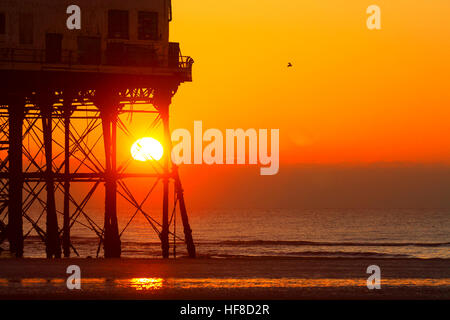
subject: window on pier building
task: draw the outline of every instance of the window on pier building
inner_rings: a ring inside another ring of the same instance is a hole
[[[62,59],[62,42],[63,36],[62,34],[54,33],[47,33],[46,36],[46,40],[45,61],[48,63],[61,63]]]
[[[108,15],[108,37],[111,39],[129,39],[129,12],[125,10],[109,10]]]
[[[78,60],[80,64],[91,65],[99,65],[101,62],[101,39],[98,37],[79,36],[77,40],[78,44]]]
[[[6,23],[5,14],[1,12],[0,13],[0,34],[5,34],[6,32]]]
[[[26,13],[28,14],[20,14],[19,17],[19,43],[22,44],[33,44],[33,16],[34,15]]]
[[[148,12],[140,11],[138,14],[138,40],[159,40],[158,27],[158,12]]]

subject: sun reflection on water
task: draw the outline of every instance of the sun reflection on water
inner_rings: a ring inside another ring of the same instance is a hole
[[[128,286],[137,290],[137,291],[146,290],[157,290],[162,288],[163,284],[163,279],[161,278],[134,278],[127,280],[123,280],[128,283]]]
[[[83,290],[124,290],[131,289],[137,291],[155,292],[160,290],[181,289],[239,289],[262,288],[313,288],[366,287],[366,279],[341,279],[319,278],[315,279],[283,278],[165,278],[147,278],[142,278],[115,279],[105,278],[85,278],[81,280]],[[26,278],[20,279],[12,279],[0,278],[0,289],[4,288],[17,289],[23,288],[44,289],[66,289],[66,283],[65,279]],[[381,281],[383,287],[433,287],[450,288],[450,278],[434,279],[407,278],[401,279],[392,279],[386,278]]]

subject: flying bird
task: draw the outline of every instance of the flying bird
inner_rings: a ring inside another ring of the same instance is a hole
[[[289,67],[293,67],[292,63],[290,61],[287,66],[289,69]]]

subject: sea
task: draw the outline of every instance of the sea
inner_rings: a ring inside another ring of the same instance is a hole
[[[190,210],[190,221],[198,256],[206,258],[273,257],[382,258],[393,258],[450,259],[450,209],[273,209],[224,209],[222,210]],[[122,258],[159,258],[161,254],[161,245],[157,234],[144,216],[139,214],[130,222],[133,212],[119,212],[118,216],[122,247]],[[82,216],[72,229],[72,257],[93,258],[103,256],[103,248],[95,232],[90,229],[91,224],[101,228],[103,219],[101,210],[93,210],[89,213],[90,222]],[[25,240],[25,257],[45,257],[45,247],[43,241],[32,229],[31,225],[26,220],[24,224]],[[180,258],[187,256],[180,216],[175,217],[175,229],[172,223],[170,237],[171,255]],[[150,214],[157,221],[161,221],[161,211],[156,211]],[[6,252],[7,243],[0,245]],[[40,223],[44,225],[44,217],[40,217]]]

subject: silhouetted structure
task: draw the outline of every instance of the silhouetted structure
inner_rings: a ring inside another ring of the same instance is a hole
[[[127,226],[120,232],[117,219],[117,196],[121,197],[136,208],[136,213],[142,213],[161,238],[163,258],[169,258],[169,227],[175,220],[177,204],[180,209],[189,257],[195,257],[195,250],[184,202],[183,193],[177,170],[170,159],[169,105],[180,84],[191,80],[192,59],[181,55],[178,43],[169,43],[169,23],[172,14],[170,0],[79,0],[75,3],[81,8],[82,30],[69,30],[66,25],[68,1],[44,0],[12,1],[0,4],[0,150],[3,154],[0,164],[0,220],[7,221],[7,235],[12,253],[19,257],[23,256],[24,240],[31,230],[24,234],[23,219],[27,220],[45,244],[47,257],[70,256],[71,251],[77,252],[71,242],[70,233],[73,225],[80,223],[94,231],[99,238],[99,250],[102,243],[105,257],[121,257],[121,235]],[[117,129],[128,135],[132,134],[123,117],[130,117],[137,114],[154,115],[150,129],[162,124],[165,140],[165,155],[161,161],[153,164],[153,172],[128,172],[129,160],[121,164],[117,163]],[[155,181],[145,199],[149,198],[156,185],[163,182],[162,223],[157,222],[144,208],[145,200],[139,203],[125,183],[127,178],[143,178]],[[98,226],[86,210],[86,206],[101,182],[105,187],[105,204],[104,227]],[[86,183],[86,194],[80,202],[72,193],[74,183]],[[176,196],[172,212],[169,202],[169,192],[172,188]],[[40,206],[43,212],[35,218],[29,212]],[[42,226],[42,216],[46,217],[45,227]],[[62,197],[62,211],[58,206]],[[62,217],[62,228],[57,222]],[[103,143],[103,149],[97,147]]]

